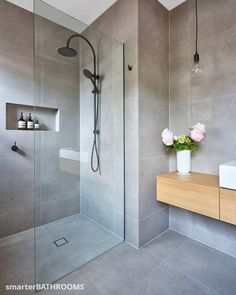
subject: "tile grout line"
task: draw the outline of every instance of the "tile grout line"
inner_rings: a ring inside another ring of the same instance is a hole
[[[167,229],[152,239],[142,246],[140,249],[142,249],[152,242],[156,239],[160,237],[169,231],[170,229],[169,228]]]
[[[214,295],[222,295],[207,285],[201,282],[195,278],[178,269],[176,266],[167,261],[166,260],[166,265],[168,265],[173,268],[178,272],[194,281],[202,286],[206,289],[214,293],[216,294]]]
[[[210,248],[211,251],[216,251],[221,253],[221,254],[229,256],[231,258],[235,258],[236,260],[236,256],[228,254],[229,253],[225,252],[224,251],[220,249],[215,247],[212,245],[205,243],[202,241],[187,235],[187,234],[177,231],[171,228],[169,229],[184,236],[188,238],[194,242],[201,244],[201,246],[204,246]]]
[[[168,259],[169,259],[174,255],[182,248],[183,248],[183,245],[184,247],[186,243],[188,243],[190,239],[188,237],[186,241],[185,241],[178,247],[169,255],[168,255],[165,260],[167,263]]]

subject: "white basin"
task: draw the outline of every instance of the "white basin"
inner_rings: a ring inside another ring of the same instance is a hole
[[[84,151],[80,151],[80,149],[78,148],[64,148],[59,150],[59,157],[65,159],[81,162],[88,162],[88,153]]]
[[[220,165],[219,177],[220,181],[220,187],[230,189],[236,190],[236,160],[234,160]]]

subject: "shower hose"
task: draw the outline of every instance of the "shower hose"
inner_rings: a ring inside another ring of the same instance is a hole
[[[98,127],[99,109],[99,92],[98,94],[95,90],[94,93],[94,128],[93,132],[94,136],[92,148],[91,159],[91,168],[93,172],[95,172],[99,171],[100,167],[100,162],[98,148],[98,137],[100,133],[100,131]]]

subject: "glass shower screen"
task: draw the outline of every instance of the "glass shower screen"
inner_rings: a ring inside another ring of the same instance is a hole
[[[35,5],[34,38],[35,46],[35,111],[34,118],[38,125],[35,131],[35,243],[36,283],[51,283],[80,267],[112,248],[116,246],[124,240],[124,146],[123,81],[123,45],[110,37],[96,30],[96,25],[86,26],[77,20],[46,4],[42,1],[36,0]]]

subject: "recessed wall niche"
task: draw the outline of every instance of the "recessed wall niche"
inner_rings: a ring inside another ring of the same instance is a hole
[[[33,121],[38,120],[40,125],[40,131],[50,131],[59,132],[59,110],[55,108],[44,107],[40,106],[27,105],[10,103],[6,103],[6,130],[18,130],[17,122],[20,117],[21,112],[25,113],[24,114],[24,119],[27,119],[29,113],[32,113]]]

